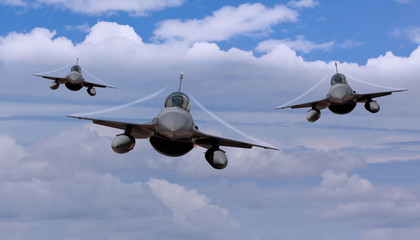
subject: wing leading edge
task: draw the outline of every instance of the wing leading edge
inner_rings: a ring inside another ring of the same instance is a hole
[[[74,116],[67,116],[67,117],[80,119],[89,120],[96,124],[110,127],[119,129],[124,130],[124,131],[128,129],[131,130],[131,134],[134,138],[139,139],[144,139],[149,137],[153,135],[155,126],[156,125],[152,122],[144,124],[131,123],[125,122],[114,121],[101,119],[90,118]]]
[[[258,147],[266,149],[276,150],[280,150],[279,149],[267,146],[260,145],[228,139],[207,134],[197,130],[194,130],[193,141],[193,143],[204,148],[208,149],[212,147],[215,143],[220,146],[234,147],[239,148],[247,148],[249,149],[253,147]]]
[[[324,98],[324,99],[316,101],[304,103],[302,104],[293,105],[282,107],[278,107],[274,109],[276,110],[289,108],[293,109],[300,108],[307,108],[309,107],[319,109],[321,110],[328,107],[330,104],[330,100],[329,102],[328,98]]]
[[[63,84],[67,82],[67,78],[63,78],[48,76],[34,74],[33,76],[41,77],[47,79],[56,81],[61,84]]]
[[[385,96],[390,95],[395,92],[399,92],[408,91],[407,89],[403,89],[401,90],[388,91],[382,92],[371,93],[363,94],[355,94],[355,101],[358,102],[365,102],[371,100],[371,99]]]

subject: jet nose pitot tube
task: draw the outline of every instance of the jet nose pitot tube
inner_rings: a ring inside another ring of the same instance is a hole
[[[169,138],[174,139],[183,139],[191,137],[193,132],[193,121],[191,115],[186,111],[182,109],[178,108],[166,108],[161,111],[157,117],[156,128],[159,133]]]

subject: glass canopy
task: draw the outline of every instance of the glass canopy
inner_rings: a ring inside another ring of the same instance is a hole
[[[175,92],[173,93],[172,93],[166,98],[165,103],[165,107],[178,107],[183,109],[187,111],[190,111],[190,101],[189,99],[184,93],[180,92]]]
[[[331,79],[331,85],[336,85],[334,84],[340,83],[347,84],[347,80],[345,76],[342,74],[338,73],[338,74],[333,75]]]
[[[74,65],[71,69],[71,71],[76,71],[80,73],[81,73],[81,67],[78,65]]]

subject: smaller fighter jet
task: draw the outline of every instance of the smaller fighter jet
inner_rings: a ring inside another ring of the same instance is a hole
[[[176,157],[184,155],[190,151],[197,145],[206,149],[205,158],[210,165],[216,169],[222,169],[227,166],[228,160],[224,150],[220,150],[220,146],[243,148],[247,148],[258,147],[267,149],[278,150],[276,148],[238,141],[215,136],[199,131],[193,120],[190,111],[191,104],[187,95],[180,91],[183,76],[181,72],[180,85],[179,90],[170,94],[165,100],[164,107],[156,117],[150,123],[132,123],[74,116],[67,117],[89,120],[96,124],[102,125],[123,130],[124,132],[116,136],[111,145],[114,152],[122,154],[131,151],[134,147],[136,142],[135,139],[148,139],[155,150],[164,155],[172,157]]]
[[[96,89],[93,87],[106,88],[114,88],[114,87],[85,81],[81,73],[82,69],[78,64],[78,58],[76,64],[77,65],[73,65],[70,71],[66,76],[67,77],[57,77],[49,76],[34,74],[34,76],[36,76],[52,80],[54,81],[50,84],[50,89],[54,90],[58,89],[60,84],[65,84],[65,85],[68,89],[73,91],[77,91],[84,87],[87,87],[87,91],[90,96],[95,96],[96,94]]]
[[[309,122],[315,122],[320,118],[321,114],[320,110],[327,108],[332,112],[336,114],[346,114],[351,112],[356,106],[357,102],[365,103],[364,105],[366,110],[372,113],[377,113],[380,109],[379,104],[372,98],[375,98],[390,95],[395,92],[407,91],[406,89],[400,90],[380,92],[361,94],[356,93],[348,84],[347,79],[344,74],[338,73],[337,63],[335,63],[336,69],[336,74],[332,76],[331,81],[331,86],[327,95],[325,98],[320,100],[306,103],[288,106],[276,108],[276,110],[279,109],[292,108],[290,109],[301,108],[309,108],[307,107],[313,108],[308,111],[306,118]]]

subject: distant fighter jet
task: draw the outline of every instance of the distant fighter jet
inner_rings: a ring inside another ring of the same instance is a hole
[[[321,114],[320,110],[324,109],[328,107],[331,112],[338,114],[346,114],[351,112],[355,107],[358,102],[364,103],[365,109],[372,113],[377,113],[380,109],[380,105],[375,101],[371,99],[375,98],[390,95],[394,92],[400,92],[408,90],[400,90],[381,92],[363,94],[359,94],[352,90],[352,88],[348,85],[346,77],[342,74],[338,73],[337,64],[336,62],[336,74],[332,76],[331,81],[331,86],[327,95],[324,99],[317,101],[294,105],[276,108],[277,109],[282,109],[289,108],[293,109],[298,108],[306,108],[311,107],[312,109],[308,111],[306,119],[310,122],[315,122],[320,118]]]
[[[81,68],[78,64],[78,58],[77,61],[76,65],[73,65],[70,71],[67,75],[67,76],[63,78],[57,77],[47,76],[34,74],[34,76],[42,77],[48,79],[54,80],[50,85],[50,89],[54,90],[58,89],[60,84],[65,84],[65,85],[68,89],[73,91],[77,91],[84,87],[87,87],[87,91],[90,96],[94,96],[96,95],[96,91],[94,87],[107,88],[115,88],[111,86],[110,86],[93,83],[85,81],[81,73]]]
[[[143,124],[122,122],[74,116],[67,116],[74,118],[90,120],[97,124],[124,130],[124,133],[118,134],[111,144],[113,151],[117,153],[126,153],[132,150],[135,145],[135,139],[148,139],[155,150],[160,153],[167,156],[174,157],[182,156],[190,151],[196,145],[206,148],[205,158],[212,167],[216,169],[222,169],[227,166],[228,160],[225,151],[221,150],[220,146],[243,148],[261,147],[266,149],[279,150],[275,148],[232,140],[210,135],[199,131],[197,126],[196,126],[190,113],[190,101],[187,95],[181,92],[181,84],[183,76],[181,72],[179,90],[169,95],[165,101],[164,107],[158,115],[149,123]]]

